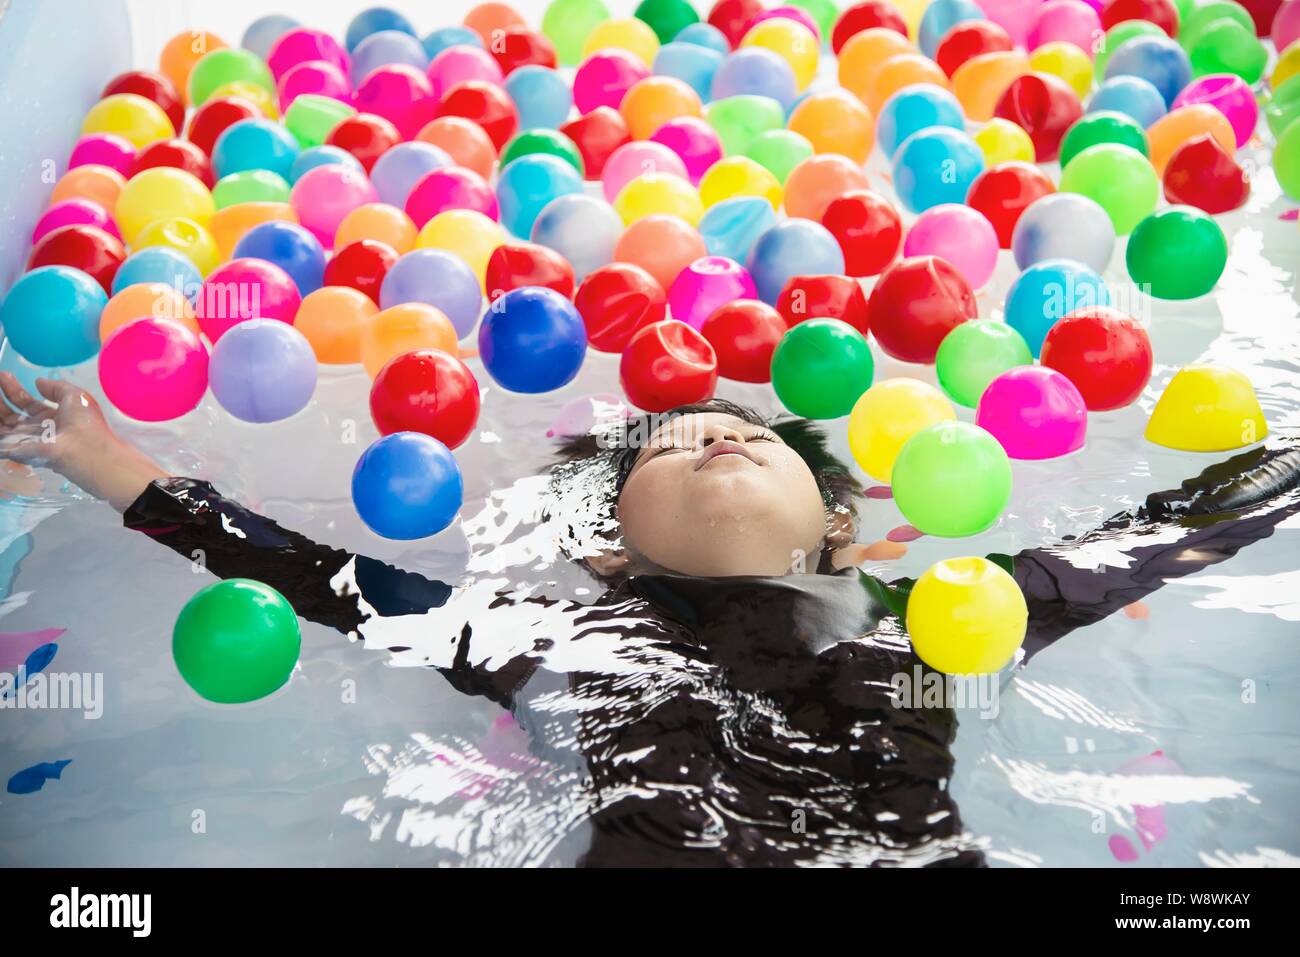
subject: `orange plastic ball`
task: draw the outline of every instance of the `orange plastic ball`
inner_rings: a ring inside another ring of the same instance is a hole
[[[115,210],[120,193],[125,188],[126,179],[111,167],[89,164],[73,168],[63,175],[56,184],[50,198],[51,205],[69,199],[87,199],[97,203],[111,213]]]
[[[790,117],[789,129],[802,135],[811,143],[817,154],[829,153],[842,155],[860,164],[865,163],[874,142],[874,123],[872,115],[864,104],[847,91],[836,89],[812,94],[803,100]]]
[[[951,79],[951,88],[962,107],[967,119],[979,122],[986,122],[992,118],[997,104],[1002,95],[1016,78],[1031,72],[1028,57],[1017,50],[982,54],[966,61],[955,71]]]
[[[689,85],[674,77],[655,75],[644,78],[632,86],[625,95],[619,108],[633,138],[637,140],[646,140],[668,121],[684,117],[703,117],[703,107],[700,97]]]
[[[428,349],[437,349],[454,356],[459,355],[456,333],[450,320],[438,308],[422,303],[404,303],[377,313],[363,324],[360,336],[360,359],[367,373],[372,380],[389,360],[404,353]]]
[[[130,285],[112,296],[101,313],[99,329],[100,341],[105,341],[120,327],[141,318],[170,319],[179,322],[199,336],[200,330],[192,304],[183,292],[168,284],[159,282]]]
[[[793,169],[785,184],[785,208],[788,215],[820,222],[827,207],[832,201],[850,191],[868,189],[869,183],[867,175],[861,166],[839,154],[822,154],[804,160]]]
[[[1175,109],[1159,119],[1147,129],[1151,163],[1159,175],[1163,175],[1164,170],[1174,152],[1182,145],[1195,136],[1210,134],[1230,156],[1236,151],[1236,139],[1231,125],[1222,112],[1207,104],[1192,104]]]
[[[842,47],[838,60],[838,79],[841,86],[865,103],[877,69],[893,56],[916,52],[915,46],[903,35],[891,29],[876,27],[857,33]]]
[[[177,34],[165,45],[161,54],[159,64],[161,72],[170,79],[185,102],[189,104],[188,89],[188,77],[195,63],[209,52],[228,47],[227,43],[215,34],[199,30],[190,30]]]
[[[414,247],[418,232],[413,220],[401,209],[384,203],[373,203],[361,206],[348,213],[340,224],[335,236],[334,249],[341,249],[353,242],[366,239],[379,241],[391,246],[399,255],[411,251]]]
[[[378,308],[368,295],[350,287],[338,286],[326,286],[311,293],[303,299],[293,324],[304,336],[312,347],[318,361],[323,364],[355,364],[361,362],[361,347],[362,331],[367,321],[377,314]]]
[[[486,180],[491,179],[497,157],[497,152],[493,142],[480,125],[468,119],[456,116],[445,116],[433,120],[420,130],[416,139],[439,147],[448,153],[458,165],[473,170]]]
[[[932,60],[919,53],[906,53],[893,56],[880,65],[874,75],[865,101],[873,116],[878,115],[885,102],[896,92],[906,87],[918,84],[933,84],[946,89],[950,86],[948,78]]]
[[[639,220],[625,230],[615,246],[614,260],[639,266],[655,278],[665,290],[669,289],[679,273],[692,262],[708,255],[707,247],[699,231],[678,217],[665,215],[652,215]]]
[[[478,33],[488,50],[494,49],[493,44],[494,39],[499,41],[507,30],[514,28],[527,27],[527,23],[523,17],[508,4],[497,2],[486,2],[478,5],[468,12],[463,21],[464,25]]]

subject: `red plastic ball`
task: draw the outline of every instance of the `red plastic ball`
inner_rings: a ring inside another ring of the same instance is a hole
[[[368,172],[386,151],[401,141],[401,136],[395,125],[389,120],[374,114],[359,113],[343,120],[331,130],[326,139],[326,143],[340,148],[352,154]]]
[[[1058,159],[1062,139],[1067,131],[1083,114],[1083,107],[1074,89],[1058,77],[1043,73],[1028,73],[1013,80],[999,99],[995,108],[995,116],[1011,121],[1021,127],[1029,136],[1034,145],[1036,162],[1041,163]]]
[[[616,262],[596,269],[587,275],[577,289],[574,301],[586,327],[589,345],[598,351],[621,353],[635,334],[645,326],[663,321],[666,315],[667,296],[662,286],[649,272],[633,264]]]
[[[626,122],[618,111],[603,105],[561,126],[559,131],[570,138],[578,148],[584,163],[585,179],[592,181],[599,181],[608,157],[621,146],[633,140]]]
[[[364,293],[378,305],[380,298],[380,289],[388,271],[399,257],[397,251],[388,244],[376,240],[362,239],[347,245],[336,252],[324,269],[323,284],[327,286],[346,286]]]
[[[718,376],[717,357],[712,346],[701,333],[685,323],[675,320],[664,320],[644,327],[634,335],[623,352],[620,363],[620,383],[632,404],[648,412],[662,412],[680,405],[704,401],[713,396]]]
[[[485,273],[489,300],[495,302],[497,298],[514,289],[529,286],[549,288],[568,298],[572,298],[575,285],[574,271],[570,263],[557,252],[540,244],[517,242],[504,244],[496,248],[489,258]]]
[[[700,332],[715,350],[719,376],[736,381],[761,383],[770,382],[772,355],[788,328],[787,322],[775,309],[763,302],[755,300],[736,300],[717,308],[703,324]]]
[[[370,408],[373,421],[381,434],[387,435],[403,431],[419,432],[436,438],[449,448],[456,448],[466,440],[476,425],[480,410],[479,386],[471,371],[459,359],[439,350],[420,350],[399,355],[383,366],[373,382],[370,394]]]
[[[951,77],[961,65],[973,58],[987,53],[1012,51],[1013,43],[1005,29],[991,20],[961,21],[948,30],[937,45],[934,60],[947,76]]]
[[[408,64],[397,63],[379,66],[366,75],[356,90],[355,105],[359,112],[381,116],[394,124],[402,140],[412,139],[435,117],[437,105],[432,86],[424,72]]]
[[[793,277],[787,282],[775,307],[790,327],[812,318],[834,318],[846,322],[865,336],[869,330],[869,313],[867,297],[860,283],[852,277],[840,275],[804,275]]]
[[[857,277],[877,275],[895,259],[901,246],[903,235],[901,218],[896,208],[885,198],[868,190],[854,190],[845,193],[828,204],[822,218],[822,223],[837,239],[844,256],[847,275]]]
[[[538,65],[553,69],[557,66],[557,54],[554,46],[545,35],[524,27],[513,27],[503,31],[489,46],[489,51],[501,68],[503,75],[509,75],[513,70],[526,65]]]
[[[1122,22],[1130,20],[1144,20],[1156,25],[1172,38],[1176,37],[1179,29],[1179,16],[1177,8],[1171,0],[1106,0],[1100,12],[1102,27],[1107,30]]]
[[[499,152],[514,134],[518,126],[518,115],[515,105],[503,88],[495,84],[477,80],[468,80],[455,85],[446,92],[439,106],[438,116],[459,116],[473,121],[483,128]]]
[[[1249,178],[1231,154],[1211,135],[1203,134],[1191,138],[1176,149],[1170,157],[1163,175],[1163,184],[1166,197],[1171,203],[1193,206],[1211,214],[1227,212],[1243,205],[1249,196],[1250,188]]]
[[[1278,10],[1282,6],[1283,0],[1238,0],[1250,15],[1255,25],[1256,33],[1259,38],[1270,36],[1272,24]]]
[[[69,225],[50,231],[33,249],[27,265],[28,269],[57,265],[72,267],[86,273],[103,287],[110,296],[113,279],[127,254],[122,242],[101,228],[87,225]]]
[[[1015,226],[1025,209],[1036,200],[1055,191],[1055,185],[1050,177],[1034,164],[1016,161],[993,165],[978,175],[968,191],[967,204],[985,216],[994,228],[1001,248],[1009,250]]]
[[[100,99],[119,94],[135,94],[153,102],[165,112],[178,135],[184,129],[185,113],[185,106],[173,82],[162,74],[148,71],[129,71],[114,77],[104,88],[100,95]]]
[[[884,0],[864,0],[845,9],[836,22],[832,32],[831,45],[834,53],[838,55],[845,44],[855,35],[868,29],[880,27],[893,30],[907,37],[908,33],[906,21],[894,5]]]
[[[975,300],[968,284],[960,272],[944,259],[933,256],[904,258],[885,271],[872,291],[869,301],[871,330],[881,348],[890,356],[903,361],[932,364],[942,339],[956,326],[979,315]]]
[[[208,154],[191,141],[180,139],[172,139],[152,143],[137,154],[131,170],[131,178],[148,168],[167,167],[184,170],[199,179],[210,189],[214,186],[215,180],[212,164]]]
[[[1040,356],[1042,365],[1060,372],[1076,386],[1090,411],[1104,411],[1128,406],[1139,397],[1151,377],[1153,366],[1153,350],[1146,330],[1133,318],[1111,307],[1098,306],[1076,310],[1056,322],[1045,337]]]
[[[733,49],[737,48],[741,41],[752,25],[755,18],[765,10],[762,0],[719,0],[712,8],[707,18],[708,23],[723,33]]]
[[[194,113],[190,120],[187,137],[193,143],[210,156],[216,141],[228,127],[242,120],[262,118],[262,113],[253,102],[243,98],[231,96],[209,100]]]

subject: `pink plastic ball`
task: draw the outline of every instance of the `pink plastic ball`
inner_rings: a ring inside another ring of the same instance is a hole
[[[1003,27],[1015,45],[1024,46],[1028,32],[1041,5],[1043,0],[977,0],[977,4],[990,20]]]
[[[680,272],[670,287],[669,302],[672,317],[699,330],[710,316],[723,305],[739,299],[757,299],[755,284],[749,271],[735,261],[725,257],[707,256],[696,260]]]
[[[628,52],[616,49],[606,49],[594,54],[578,67],[573,80],[574,103],[580,113],[586,114],[603,105],[617,110],[629,89],[642,79],[650,75],[650,70],[640,59]]]
[[[267,58],[267,64],[277,82],[292,68],[299,64],[314,61],[323,61],[333,64],[346,76],[350,76],[350,58],[340,43],[329,34],[322,31],[306,28],[299,28],[285,32],[272,47]]]
[[[209,341],[215,344],[228,329],[243,321],[256,318],[277,320],[292,324],[301,304],[301,296],[293,279],[279,266],[264,260],[252,258],[240,258],[229,261],[211,272],[201,287],[195,311],[200,328]]]
[[[355,94],[355,105],[360,112],[373,114],[386,118],[394,124],[404,140],[411,140],[436,117],[438,104],[433,87],[421,71],[407,64],[391,64],[376,68],[363,79]]]
[[[960,272],[972,289],[979,289],[987,283],[996,265],[999,244],[995,229],[984,215],[971,207],[959,204],[942,204],[931,208],[922,213],[908,231],[904,241],[903,254],[906,258],[931,255],[945,259]]]
[[[137,150],[132,143],[122,137],[107,133],[98,133],[85,136],[78,140],[69,157],[68,169],[86,165],[99,165],[108,167],[127,177],[131,175],[137,154]]]
[[[1195,79],[1176,96],[1172,109],[1198,104],[1205,104],[1213,107],[1227,119],[1233,130],[1238,149],[1245,146],[1253,134],[1258,120],[1259,110],[1258,103],[1251,89],[1241,77],[1231,74],[1212,74]]]
[[[1031,51],[1046,43],[1060,41],[1072,43],[1093,58],[1093,47],[1102,30],[1098,11],[1083,0],[1049,0],[1036,11],[1026,38],[1027,46]]]
[[[494,220],[499,219],[499,206],[497,197],[486,181],[475,172],[464,167],[450,166],[429,172],[418,181],[408,196],[405,207],[407,213],[418,228],[422,228],[426,223],[441,212],[452,209],[474,210]]]
[[[496,59],[484,49],[466,45],[456,45],[441,51],[432,61],[427,70],[427,76],[436,98],[441,99],[447,91],[459,83],[474,80],[500,85],[504,78],[501,68]]]
[[[723,151],[720,139],[717,134],[707,122],[697,117],[684,117],[664,123],[649,139],[672,150],[683,161],[688,176],[693,185],[698,186],[705,173],[722,158]]]
[[[193,331],[176,321],[166,319],[142,318],[118,328],[103,345],[98,360],[99,379],[105,395],[115,408],[127,416],[140,421],[155,422],[177,418],[195,408],[207,390],[209,358],[204,345]]]
[[[607,201],[613,203],[627,183],[639,176],[650,173],[664,173],[688,179],[687,169],[681,158],[667,146],[649,141],[637,141],[620,146],[608,159],[602,173],[602,187]]]
[[[751,21],[749,29],[763,21],[776,18],[789,19],[800,23],[813,33],[820,43],[821,37],[821,31],[814,19],[804,10],[798,7],[790,6],[780,6],[760,13]]]
[[[285,112],[297,97],[306,94],[325,96],[351,105],[353,101],[353,91],[347,76],[334,64],[323,61],[309,61],[292,66],[279,80],[277,89],[280,109]]]
[[[1274,17],[1271,28],[1271,37],[1278,52],[1282,51],[1300,36],[1300,3],[1293,0],[1287,0],[1278,9]]]
[[[352,211],[362,205],[379,202],[378,192],[366,174],[351,167],[338,164],[329,164],[312,168],[294,184],[290,198],[290,204],[299,217],[301,225],[308,229],[327,249],[332,249],[335,235],[342,220]]]
[[[1087,426],[1087,408],[1082,395],[1070,380],[1055,370],[1039,366],[1020,366],[1004,372],[992,381],[981,396],[976,412],[976,424],[996,437],[1010,458],[1026,460],[1049,459],[1067,454],[1083,447]]]
[[[101,205],[91,200],[83,198],[74,198],[53,204],[39,219],[34,229],[31,242],[33,246],[46,235],[55,229],[70,225],[85,225],[94,226],[104,230],[120,241],[121,235],[113,219]]]

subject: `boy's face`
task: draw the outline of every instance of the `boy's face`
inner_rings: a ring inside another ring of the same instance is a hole
[[[795,570],[815,571],[827,524],[827,514],[815,478],[802,458],[770,430],[724,413],[699,413],[675,418],[657,430],[636,458],[617,503],[625,546],[634,560],[638,557],[668,571],[691,576],[782,575]]]

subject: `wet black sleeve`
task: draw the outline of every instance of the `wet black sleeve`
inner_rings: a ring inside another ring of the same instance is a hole
[[[1211,466],[1176,489],[1151,494],[1142,507],[1115,516],[1091,532],[1050,547],[1027,550],[1014,557],[1014,574],[1026,597],[1030,623],[1024,646],[1030,656],[1076,628],[1091,624],[1152,593],[1168,581],[1186,576],[1231,557],[1248,544],[1268,538],[1279,523],[1300,511],[1300,447],[1289,441],[1250,450]],[[1104,548],[1108,554],[1123,553],[1126,565],[1103,564],[1097,567],[1076,567],[1070,557],[1090,547]]]

